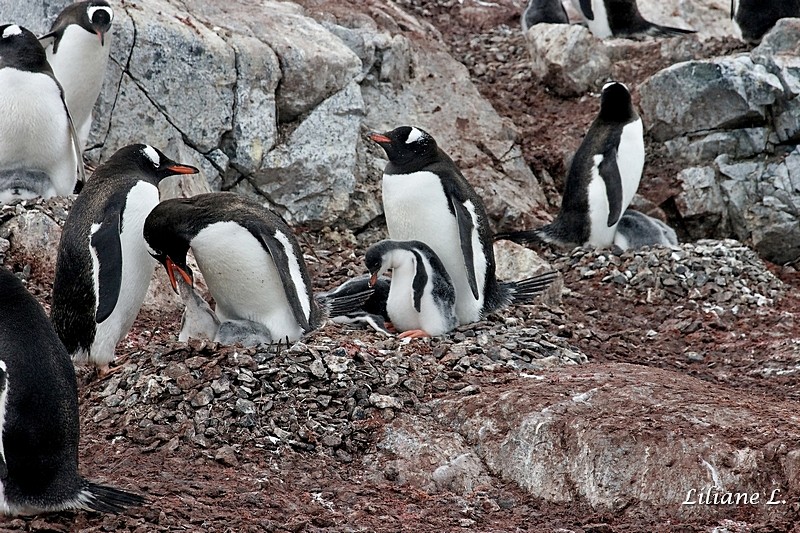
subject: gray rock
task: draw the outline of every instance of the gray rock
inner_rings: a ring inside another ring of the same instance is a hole
[[[524,279],[535,275],[554,270],[550,264],[539,256],[534,250],[506,240],[494,242],[493,246],[495,255],[496,267],[496,277],[502,281],[515,281]],[[561,295],[563,287],[563,277],[559,276],[537,300],[549,305],[556,306],[561,303]]]
[[[38,36],[47,32],[53,22],[61,11],[68,5],[72,3],[72,0],[41,0],[34,2],[21,2],[17,0],[0,0],[0,13],[2,13],[3,24],[8,23],[15,23],[28,29]]]
[[[532,73],[555,93],[564,96],[582,95],[589,90],[596,90],[611,76],[611,61],[608,50],[602,41],[593,36],[589,30],[579,25],[549,24],[537,24],[528,30],[526,35],[531,59]]]
[[[720,155],[727,154],[737,159],[745,159],[753,157],[758,154],[772,151],[774,144],[771,140],[772,130],[766,127],[758,127],[719,131],[710,133],[704,132],[696,134],[688,134],[665,141],[664,145],[672,157],[696,164],[702,164],[711,161]],[[791,116],[776,117],[775,122],[782,121],[788,121],[785,128],[792,129],[797,118]]]
[[[727,207],[723,199],[721,190],[716,177],[715,168],[707,167],[692,167],[685,169],[677,175],[681,183],[681,191],[675,198],[678,212],[690,239],[695,239],[711,237],[722,237],[729,234]]]

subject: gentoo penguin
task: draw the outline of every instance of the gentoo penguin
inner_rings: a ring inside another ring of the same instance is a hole
[[[527,32],[529,28],[537,24],[543,23],[560,24],[569,24],[569,18],[561,0],[529,0],[527,5],[521,16],[521,23],[523,32]]]
[[[505,238],[519,243],[544,242],[566,247],[571,247],[589,244],[599,247],[607,247],[612,245],[620,218],[627,208],[638,188],[643,168],[645,155],[642,122],[632,105],[630,93],[624,84],[611,82],[604,86],[601,96],[600,112],[592,124],[574,157],[568,173],[559,214],[551,224],[531,231],[519,231],[497,234],[496,239]]]
[[[347,280],[333,290],[320,294],[327,299],[341,299],[351,295],[361,294],[371,289],[372,293],[360,307],[348,311],[342,314],[332,315],[328,318],[333,322],[343,324],[364,324],[385,335],[390,336],[390,332],[386,326],[386,322],[390,320],[387,311],[387,302],[390,289],[390,279],[380,276],[373,281],[371,275],[365,275]]]
[[[43,48],[33,33],[17,25],[2,25],[0,29],[0,171],[5,172],[4,188],[0,193],[4,199],[27,198],[38,196],[48,197],[71,194],[83,170],[79,142],[64,100],[62,88],[54,76]]]
[[[48,60],[56,77],[61,84],[65,95],[65,99],[79,137],[81,150],[85,148],[91,127],[93,107],[101,91],[111,46],[111,37],[107,34],[113,19],[113,10],[105,0],[89,0],[68,5],[59,15],[47,34],[39,38],[46,51]]]
[[[614,239],[614,244],[623,250],[636,249],[646,246],[660,245],[665,246],[678,245],[678,239],[675,231],[662,221],[629,208],[620,219]]]
[[[122,490],[89,482],[78,474],[79,416],[77,386],[73,367],[65,350],[42,308],[12,273],[0,266],[0,514],[19,515],[75,509],[83,509],[101,512],[122,512],[126,506],[142,504],[143,497]]]
[[[344,299],[319,299],[314,297],[310,278],[298,243],[291,230],[281,218],[255,201],[233,193],[208,193],[191,197],[166,200],[153,209],[145,222],[144,235],[153,257],[163,264],[175,289],[177,275],[192,283],[192,272],[186,263],[186,255],[190,248],[216,305],[215,312],[221,323],[233,320],[247,320],[261,324],[268,330],[273,340],[297,341],[303,334],[321,326],[329,313],[336,314],[361,304],[370,294],[353,295]]]
[[[142,144],[132,144],[119,150],[97,169],[75,201],[64,226],[59,246],[53,292],[51,315],[56,331],[75,362],[81,364],[88,362],[100,368],[101,375],[106,374],[117,344],[128,332],[142,304],[156,264],[150,256],[142,235],[145,218],[159,202],[158,184],[164,178],[175,175],[198,173],[195,167],[178,164],[153,147]]]
[[[448,273],[436,254],[429,246],[419,241],[401,241],[383,240],[368,249],[365,256],[365,263],[371,275],[371,281],[377,282],[379,276],[391,270],[392,276],[386,308],[390,320],[395,329],[402,332],[399,336],[413,338],[443,335],[456,327],[459,323],[455,313],[456,293]]]
[[[440,149],[432,136],[419,128],[402,126],[384,134],[372,133],[370,137],[384,149],[389,159],[383,175],[383,205],[390,239],[402,241],[417,240],[425,243],[436,253],[449,274],[456,292],[456,315],[460,324],[472,323],[489,313],[524,297],[522,286],[530,280],[520,281],[518,286],[499,282],[495,276],[495,261],[488,219],[483,203],[448,155]],[[551,274],[544,274],[540,281],[544,281]],[[551,281],[551,276],[540,291]]]
[[[736,23],[740,29],[744,40],[751,43],[758,43],[762,38],[775,24],[780,18],[800,18],[800,0],[738,0],[738,7],[736,0],[731,0],[731,17]]]
[[[601,39],[612,37],[627,37],[642,34],[657,36],[687,34],[695,33],[694,30],[683,29],[658,25],[645,20],[639,12],[636,0],[572,0],[573,5],[585,21],[591,32],[597,37]]]

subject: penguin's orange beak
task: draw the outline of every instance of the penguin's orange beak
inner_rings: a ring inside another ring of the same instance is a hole
[[[175,174],[194,174],[200,172],[197,168],[188,165],[174,164],[165,168]]]
[[[191,276],[184,270],[172,261],[170,257],[166,257],[165,265],[171,285],[174,291],[178,293],[177,283],[175,275],[176,270],[187,284],[193,287],[193,280]]]
[[[382,134],[372,132],[369,136],[371,140],[377,143],[391,143],[391,139],[390,139],[386,136]]]
[[[99,39],[101,43],[101,47],[104,46],[104,37],[105,33],[101,31],[97,31],[95,32]]]

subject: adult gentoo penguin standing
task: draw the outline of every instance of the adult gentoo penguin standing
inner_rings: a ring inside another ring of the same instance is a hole
[[[519,243],[544,242],[567,247],[589,244],[599,247],[612,246],[620,218],[632,200],[639,186],[645,158],[642,121],[632,106],[630,93],[624,84],[611,82],[604,86],[601,96],[600,112],[592,124],[574,157],[567,176],[561,207],[556,219],[549,225],[530,231],[520,231],[498,234],[495,238],[505,238]]]
[[[7,202],[16,198],[46,197],[71,194],[82,171],[79,142],[64,100],[62,90],[47,61],[45,51],[33,33],[17,25],[2,25],[0,29],[0,175],[0,201]]]
[[[569,19],[567,13],[561,0],[529,0],[527,5],[521,16],[521,23],[523,32],[527,32],[529,28],[534,25],[543,23],[560,24],[569,24]]]
[[[145,218],[159,202],[158,184],[164,178],[178,174],[198,173],[196,168],[175,162],[153,147],[142,144],[133,144],[120,149],[98,168],[75,201],[64,226],[58,252],[51,315],[56,331],[76,363],[90,362],[99,367],[102,375],[107,372],[117,344],[128,332],[142,304],[156,264],[150,256],[142,234]]]
[[[339,314],[359,305],[367,298],[369,292],[351,295],[344,298],[318,299],[314,297],[310,278],[300,247],[291,230],[281,218],[255,201],[233,193],[208,193],[191,197],[166,200],[153,209],[145,222],[144,235],[152,256],[164,265],[173,287],[177,287],[176,276],[180,276],[191,285],[194,275],[185,262],[190,248],[216,305],[215,312],[222,325],[227,321],[251,321],[265,326],[273,340],[298,340],[303,334],[320,327],[329,314]]]
[[[140,496],[84,480],[78,472],[79,419],[77,389],[74,370],[67,354],[42,308],[12,273],[0,266],[0,514],[19,515],[73,509],[84,509],[103,512],[121,512],[126,506],[142,504],[143,500]]]
[[[373,133],[370,138],[384,149],[389,159],[383,175],[383,204],[389,235],[392,240],[419,240],[430,246],[447,270],[456,291],[456,314],[460,324],[475,322],[485,315],[514,301],[520,302],[545,288],[553,278],[550,273],[511,284],[499,282],[495,277],[495,260],[488,220],[483,203],[448,155],[440,149],[431,135],[416,127],[402,126],[384,134]]]
[[[740,29],[744,40],[753,43],[759,42],[765,33],[771,29],[780,18],[800,18],[800,0],[731,0],[731,17]]]
[[[695,33],[694,30],[684,29],[664,26],[652,23],[643,18],[638,9],[636,0],[572,0],[573,4],[587,24],[591,32],[600,39],[611,37],[625,37],[639,34],[658,35],[675,35]]]
[[[392,277],[385,309],[392,324],[397,330],[403,332],[398,336],[415,338],[441,335],[450,331],[459,324],[455,312],[456,294],[449,275],[439,258],[429,246],[419,241],[401,241],[383,240],[368,249],[365,256],[365,263],[371,275],[371,282],[376,284],[379,276],[391,270]]]
[[[106,0],[87,0],[68,5],[59,15],[48,32],[40,40],[46,51],[48,60],[65,93],[65,99],[81,143],[81,149],[85,148],[92,122],[92,110],[101,90],[111,45],[111,37],[107,34],[113,19],[113,11]]]

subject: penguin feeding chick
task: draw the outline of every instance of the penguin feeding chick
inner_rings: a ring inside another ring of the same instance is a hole
[[[370,247],[365,254],[365,263],[371,275],[370,283],[376,284],[381,275],[391,270],[392,274],[386,306],[386,311],[393,327],[402,332],[399,336],[415,338],[444,335],[459,324],[455,312],[456,293],[446,269],[432,249],[421,241],[400,241],[384,240]]]
[[[598,38],[603,39],[611,37],[629,37],[637,35],[670,36],[697,33],[693,30],[664,26],[652,23],[643,18],[638,8],[636,0],[572,0],[573,5],[581,15],[591,32]]]
[[[98,168],[76,199],[68,216],[60,239],[53,290],[51,317],[57,333],[75,362],[81,364],[88,362],[100,367],[101,375],[107,373],[109,364],[114,358],[115,347],[130,329],[143,302],[156,264],[150,256],[142,235],[145,219],[159,201],[158,183],[172,175],[198,173],[198,168],[177,163],[153,147],[142,144],[133,144],[120,149]]]
[[[13,274],[0,266],[0,515],[27,515],[58,511],[83,509],[100,512],[121,512],[127,507],[143,503],[143,497],[118,489],[93,483],[78,474],[79,416],[78,395],[74,369],[64,348],[42,308]]]
[[[383,205],[390,239],[401,241],[420,241],[429,246],[440,259],[452,281],[456,296],[456,315],[460,324],[474,323],[489,313],[515,302],[522,302],[544,289],[555,277],[550,273],[513,283],[500,283],[495,276],[495,259],[488,219],[483,203],[448,155],[440,149],[432,136],[419,128],[404,126],[383,134],[374,133],[369,137],[383,148],[389,159],[383,175]]]
[[[626,86],[617,82],[609,82],[602,90],[599,114],[592,124],[574,157],[567,176],[560,210],[555,220],[550,224],[534,230],[518,231],[496,234],[495,239],[507,239],[519,243],[549,243],[564,247],[573,247],[588,244],[598,247],[608,247],[613,244],[619,221],[632,200],[639,186],[645,158],[643,128],[641,119],[633,108],[630,94]]]
[[[41,196],[45,198],[72,193],[79,177],[83,182],[83,169],[80,143],[65,102],[62,89],[47,61],[46,53],[33,33],[17,25],[10,24],[0,26],[0,203],[7,203],[16,199],[25,199]]]
[[[344,298],[318,298],[313,295],[310,277],[299,245],[291,230],[280,217],[253,200],[228,192],[203,194],[191,197],[166,200],[157,206],[147,218],[144,228],[144,236],[149,246],[151,255],[165,267],[173,288],[177,290],[176,276],[180,276],[191,285],[194,276],[186,263],[187,252],[190,248],[216,305],[215,312],[221,323],[246,320],[262,325],[274,340],[296,341],[304,334],[321,326],[329,314],[337,316],[361,305],[370,293],[351,294]]]
[[[46,51],[47,59],[63,89],[66,103],[74,123],[80,142],[81,151],[85,149],[92,123],[92,110],[102,88],[111,46],[111,38],[108,34],[113,18],[113,10],[105,0],[87,0],[68,5],[59,15],[48,33],[39,38]]]

